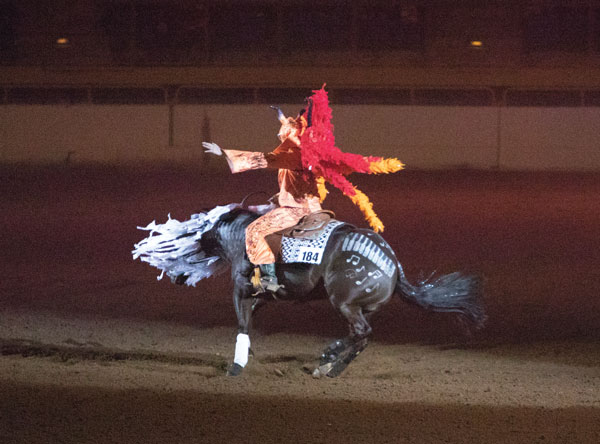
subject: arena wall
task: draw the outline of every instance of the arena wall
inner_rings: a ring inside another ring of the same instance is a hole
[[[600,107],[472,107],[357,105],[337,105],[333,107],[336,138],[339,147],[347,151],[382,156],[396,156],[412,167],[430,169],[460,167],[535,170],[559,169],[568,170],[600,170],[600,133],[596,130],[600,123]],[[267,151],[276,146],[278,125],[273,111],[264,105],[5,105],[0,107],[0,162],[62,163],[67,162],[133,163],[148,162],[202,163],[204,158],[200,145],[202,140],[210,139],[224,147]],[[282,107],[286,113],[295,114],[299,106],[289,105]]]

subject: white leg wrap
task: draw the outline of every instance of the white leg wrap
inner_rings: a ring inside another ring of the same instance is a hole
[[[245,367],[248,361],[248,354],[250,346],[250,340],[248,335],[240,333],[237,336],[236,345],[235,349],[234,362],[242,367]]]

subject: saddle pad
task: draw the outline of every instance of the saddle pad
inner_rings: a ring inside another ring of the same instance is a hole
[[[281,262],[286,263],[295,263],[297,262],[315,264],[320,264],[322,259],[323,253],[329,238],[337,226],[344,224],[344,222],[333,220],[327,226],[319,237],[315,239],[308,239],[294,238],[283,236],[281,242]]]

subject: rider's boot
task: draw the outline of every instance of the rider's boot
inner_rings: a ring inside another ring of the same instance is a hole
[[[268,264],[260,264],[258,267],[260,271],[260,277],[258,281],[256,277],[252,279],[252,283],[254,284],[255,288],[265,291],[271,292],[275,294],[284,288],[284,286],[279,284],[275,272],[275,263]]]

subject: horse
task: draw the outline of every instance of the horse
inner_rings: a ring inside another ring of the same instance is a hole
[[[222,271],[224,264],[230,265],[233,284],[233,300],[238,323],[238,331],[234,360],[227,370],[227,376],[239,376],[247,362],[250,345],[249,335],[253,313],[266,302],[276,300],[303,301],[327,299],[348,324],[349,334],[334,341],[325,348],[313,373],[314,377],[337,377],[366,347],[372,330],[368,319],[390,300],[394,294],[428,311],[454,313],[469,325],[478,328],[482,327],[486,318],[483,306],[480,278],[456,272],[410,284],[393,250],[382,236],[369,229],[359,228],[349,224],[342,224],[331,233],[319,263],[278,263],[276,273],[280,284],[284,286],[284,294],[257,293],[250,280],[254,267],[246,256],[245,235],[246,227],[263,213],[237,204],[221,208],[216,216],[208,217],[212,222],[204,227],[196,242],[196,249],[187,255],[199,258],[195,263],[209,260],[212,266],[218,265]],[[172,280],[179,284],[186,283],[189,273],[171,274]]]

